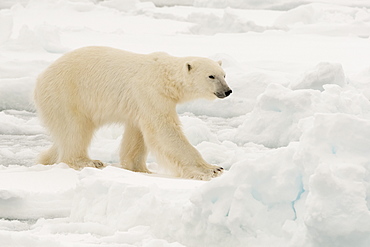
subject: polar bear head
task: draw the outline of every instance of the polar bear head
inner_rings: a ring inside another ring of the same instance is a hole
[[[191,92],[194,98],[202,98],[211,99],[220,98],[224,98],[230,95],[232,91],[227,84],[225,80],[226,75],[224,71],[221,67],[222,61],[216,62],[206,58],[194,58],[185,63],[185,78],[187,85],[191,85]]]

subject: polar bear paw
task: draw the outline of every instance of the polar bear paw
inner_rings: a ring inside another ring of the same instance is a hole
[[[102,162],[99,160],[94,160],[84,159],[82,160],[81,160],[69,163],[69,162],[67,163],[70,167],[74,169],[79,170],[85,167],[102,168],[106,167],[106,165]]]
[[[99,160],[90,160],[92,161],[88,162],[88,166],[96,168],[102,168],[106,166],[104,163]]]
[[[211,179],[219,176],[223,173],[224,169],[224,168],[218,166],[208,165],[207,166],[197,167],[194,169],[190,171],[185,172],[182,177],[191,179],[202,180],[211,180]]]

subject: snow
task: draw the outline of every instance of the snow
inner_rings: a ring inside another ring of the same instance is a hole
[[[311,1],[171,0],[142,1],[134,0],[117,1],[63,0],[8,0],[0,2],[0,242],[2,246],[114,246],[178,247],[183,246],[307,246],[370,247],[370,158],[368,148],[370,144],[370,4],[364,0]],[[178,110],[185,134],[208,162],[223,166],[226,171],[222,176],[207,182],[175,178],[163,171],[151,154],[147,161],[149,169],[157,173],[151,175],[130,172],[117,167],[119,146],[124,128],[118,125],[105,126],[96,133],[89,152],[92,157],[112,164],[102,170],[87,168],[77,172],[64,164],[46,166],[35,164],[35,157],[51,143],[46,131],[38,120],[32,101],[32,92],[37,75],[65,52],[87,45],[104,45],[141,53],[163,51],[176,56],[202,56],[222,61],[233,94],[226,99],[211,102],[200,100],[180,105]]]

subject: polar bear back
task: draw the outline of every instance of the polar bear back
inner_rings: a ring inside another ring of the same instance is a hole
[[[163,53],[155,53],[147,55],[133,53],[117,49],[106,47],[86,47],[68,53],[60,58],[43,73],[39,76],[35,93],[36,102],[43,102],[50,105],[49,114],[53,111],[61,112],[64,108],[67,112],[71,109],[76,112],[82,112],[95,122],[101,124],[112,122],[122,122],[128,117],[137,114],[138,109],[134,109],[143,103],[143,99],[154,98],[157,93],[163,90],[163,85],[156,83],[158,78],[163,76],[164,63],[169,63],[176,64],[178,59]],[[58,97],[57,104],[49,102]],[[41,116],[48,113],[41,112]],[[131,115],[130,112],[137,112]]]

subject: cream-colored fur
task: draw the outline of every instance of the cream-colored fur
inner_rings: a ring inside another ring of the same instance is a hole
[[[182,131],[180,122],[176,110],[177,103],[199,98],[213,99],[217,97],[222,98],[228,96],[231,92],[224,79],[225,74],[219,63],[205,58],[192,57],[176,58],[163,53],[143,55],[106,47],[86,47],[67,53],[56,61],[40,75],[37,81],[34,97],[39,116],[50,132],[54,145],[47,151],[40,155],[39,164],[53,164],[59,162],[63,162],[76,169],[88,166],[93,167],[101,167],[105,165],[100,161],[92,160],[88,157],[88,147],[95,130],[102,125],[112,123],[121,123],[125,125],[125,129],[120,152],[120,161],[123,168],[140,172],[149,172],[146,166],[146,158],[149,149],[155,154],[160,164],[169,167],[178,177],[200,179],[208,179],[222,174],[222,168],[208,164],[188,141]]]

